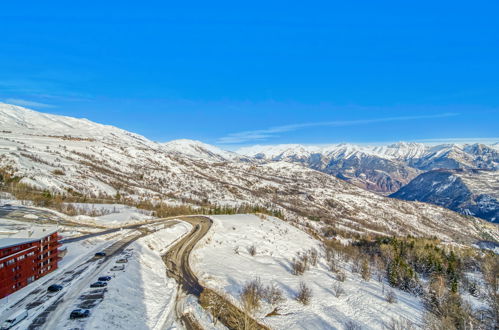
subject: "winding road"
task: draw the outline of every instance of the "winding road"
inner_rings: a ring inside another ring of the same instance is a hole
[[[191,252],[197,242],[202,239],[209,230],[212,224],[212,220],[207,217],[201,216],[193,216],[189,217],[180,217],[179,219],[189,223],[193,226],[193,228],[190,233],[177,242],[163,257],[169,276],[175,278],[187,294],[192,294],[199,297],[203,289],[194,273],[190,267],[189,258]]]

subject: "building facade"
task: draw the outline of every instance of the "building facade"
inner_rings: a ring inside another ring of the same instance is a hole
[[[0,299],[7,296],[49,273],[57,269],[58,261],[58,234],[56,230],[39,232],[29,231],[25,233],[18,233],[10,237],[4,238],[0,238]]]

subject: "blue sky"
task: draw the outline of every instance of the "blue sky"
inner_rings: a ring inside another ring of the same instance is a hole
[[[0,7],[0,101],[22,105],[41,111],[78,117],[113,125],[142,134],[156,141],[184,138],[196,139],[230,148],[254,144],[296,143],[319,144],[343,142],[370,143],[401,141],[495,140],[499,135],[499,3],[495,1],[442,1],[409,2],[391,1],[199,2],[170,4],[166,2],[107,1],[72,3],[64,1],[1,2]]]

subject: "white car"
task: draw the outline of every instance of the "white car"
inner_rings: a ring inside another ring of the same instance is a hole
[[[3,330],[9,329],[13,327],[28,317],[28,312],[25,310],[22,311],[14,314],[6,320],[5,320],[0,329]]]

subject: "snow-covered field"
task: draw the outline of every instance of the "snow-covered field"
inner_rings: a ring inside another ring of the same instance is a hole
[[[150,211],[141,210],[134,207],[121,204],[95,204],[71,203],[71,205],[78,209],[90,214],[94,213],[103,215],[92,216],[90,215],[79,215],[71,217],[73,221],[90,225],[94,225],[110,227],[114,227],[142,222],[149,220],[154,219]]]
[[[173,310],[177,289],[175,280],[166,276],[166,269],[161,257],[165,250],[178,239],[190,231],[191,225],[182,221],[170,228],[162,229],[152,234],[142,238],[133,243],[130,247],[133,251],[133,255],[128,261],[126,269],[121,272],[109,272],[101,275],[111,275],[115,276],[109,283],[107,292],[103,301],[93,311],[91,316],[86,325],[87,329],[160,329],[164,326],[176,326],[170,323],[175,315]]]
[[[243,284],[258,277],[264,285],[274,283],[283,291],[286,301],[279,306],[279,316],[264,317],[274,309],[265,303],[256,316],[264,323],[275,329],[343,329],[348,321],[356,322],[362,329],[381,329],[393,319],[407,319],[417,325],[422,318],[422,307],[415,296],[394,289],[398,302],[393,304],[388,303],[384,297],[389,286],[372,279],[368,282],[362,280],[359,274],[353,274],[348,264],[341,264],[340,268],[346,273],[346,280],[341,285],[346,292],[337,299],[333,293],[333,287],[337,282],[321,255],[318,264],[300,276],[292,275],[290,263],[297,252],[302,252],[314,248],[323,253],[318,241],[302,231],[276,218],[252,215],[229,215],[225,216],[213,216],[213,226],[207,236],[198,244],[193,252],[191,263],[193,269],[198,275],[202,284],[219,292],[228,294],[235,301],[239,301],[239,295]],[[312,288],[313,295],[310,304],[305,306],[294,300],[301,280],[305,282]],[[249,255],[248,248],[254,244],[257,251],[255,256]]]

